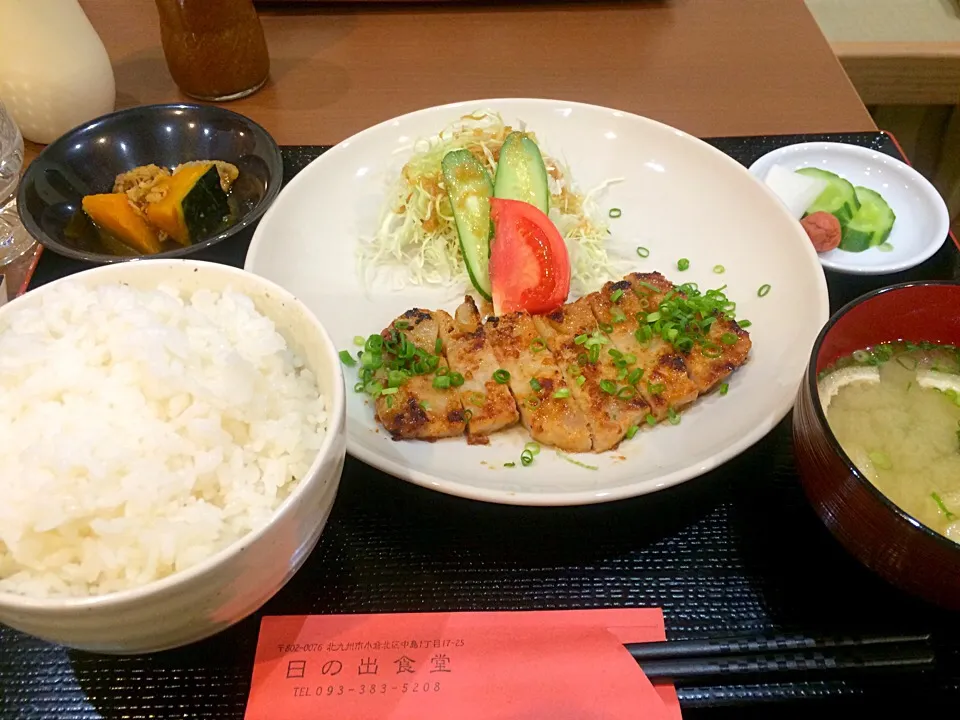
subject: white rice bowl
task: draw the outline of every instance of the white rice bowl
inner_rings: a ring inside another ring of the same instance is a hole
[[[0,591],[38,598],[85,597],[135,588],[196,565],[266,524],[310,467],[324,441],[328,408],[315,376],[294,353],[271,319],[258,311],[248,296],[230,289],[186,291],[169,286],[143,291],[117,281],[93,287],[66,280],[45,292],[42,301],[0,318],[0,544]]]

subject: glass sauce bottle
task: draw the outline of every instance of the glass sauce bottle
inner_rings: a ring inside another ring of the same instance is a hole
[[[227,101],[247,96],[258,90],[265,83],[269,73],[269,57],[262,27],[251,0],[157,0],[163,49],[173,79],[185,94],[204,101]]]

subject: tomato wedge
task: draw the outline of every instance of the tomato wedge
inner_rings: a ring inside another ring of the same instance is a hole
[[[558,230],[546,215],[533,205],[520,201],[491,198],[491,217],[495,231],[491,249],[489,265],[494,311],[499,314],[523,310],[532,313],[545,313],[554,310],[566,301],[570,288],[571,270],[567,248]]]

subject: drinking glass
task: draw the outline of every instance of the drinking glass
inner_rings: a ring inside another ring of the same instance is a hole
[[[27,261],[25,255],[35,247],[35,242],[23,226],[18,215],[16,204],[16,192],[19,182],[24,152],[23,139],[17,126],[0,101],[0,274],[7,275],[8,292],[15,293],[25,275],[26,269],[19,267]]]

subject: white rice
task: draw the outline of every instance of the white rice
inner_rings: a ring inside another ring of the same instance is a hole
[[[266,523],[311,464],[326,432],[326,408],[315,378],[291,350],[271,320],[257,311],[249,297],[235,292],[198,291],[186,296],[168,288],[140,292],[120,283],[90,290],[69,282],[46,295],[41,306],[15,312],[0,327],[0,590],[37,597],[97,595],[139,586],[194,565]]]

